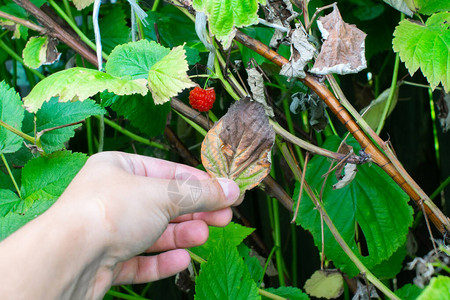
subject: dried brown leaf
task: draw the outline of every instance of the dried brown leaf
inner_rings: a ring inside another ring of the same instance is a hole
[[[248,75],[248,79],[247,81],[249,86],[252,93],[252,99],[257,102],[263,105],[266,113],[269,117],[274,117],[274,113],[272,107],[270,107],[267,103],[265,98],[264,87],[264,82],[262,74],[255,68],[247,68],[246,70]]]
[[[288,63],[283,65],[280,74],[286,76],[290,78],[294,77],[305,78],[306,76],[304,69],[308,62],[313,58],[315,50],[314,46],[309,43],[305,30],[301,26],[297,26],[295,30],[291,31],[290,37],[291,43],[291,56]]]
[[[318,18],[317,23],[322,35],[324,42],[311,72],[316,74],[323,75],[334,73],[344,75],[342,74],[356,73],[366,68],[367,64],[365,57],[365,40],[366,34],[355,26],[344,22],[336,5],[333,12],[325,16]]]
[[[275,137],[275,133],[269,122],[262,105],[246,98],[237,102],[230,107],[228,111],[209,131],[202,144],[201,155],[202,163],[209,174],[216,177],[225,177],[236,181],[240,188],[241,194],[257,185],[269,174],[271,165],[270,158],[270,151],[273,145]]]
[[[292,4],[289,0],[268,0],[266,4],[263,8],[266,16],[267,21],[286,28],[290,28],[290,22],[298,16],[298,13],[293,9]],[[270,47],[277,48],[281,42],[284,37],[285,33],[281,30],[275,29],[274,33],[270,42]]]

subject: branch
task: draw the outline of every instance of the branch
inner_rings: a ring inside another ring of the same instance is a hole
[[[9,20],[13,22],[24,26],[30,29],[38,32],[43,35],[44,35],[48,32],[47,31],[45,28],[31,22],[6,13],[2,11],[0,11],[0,18],[3,18]]]
[[[305,78],[299,78],[303,83],[309,87],[322,99],[360,144],[367,154],[371,155],[373,161],[383,169],[416,203],[420,207],[424,203],[425,212],[438,230],[445,235],[450,232],[450,219],[445,216],[408,174],[403,168],[398,160],[388,151],[384,153],[379,149],[355,121],[344,106],[340,103],[325,85],[317,81],[315,77],[307,74]],[[237,30],[235,38],[237,41],[281,67],[289,62],[288,60],[269,48],[269,47]],[[381,139],[376,135],[380,141]],[[380,145],[384,146],[384,143]]]

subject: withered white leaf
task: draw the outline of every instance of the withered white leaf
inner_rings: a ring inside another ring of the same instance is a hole
[[[344,168],[344,175],[337,183],[333,185],[333,189],[340,189],[346,186],[351,183],[351,181],[355,178],[357,171],[357,169],[356,164],[347,163]]]
[[[290,22],[298,16],[298,14],[293,8],[292,3],[288,0],[268,0],[266,4],[263,8],[266,16],[267,21],[277,25],[282,26],[286,28],[290,28]],[[273,48],[278,47],[285,34],[282,30],[275,29],[274,33],[271,39],[269,46]]]
[[[201,157],[203,165],[208,173],[216,177],[225,177],[233,180],[238,184],[241,191],[241,197],[247,189],[248,190],[256,186],[269,174],[271,165],[270,158],[270,152],[275,139],[275,133],[266,116],[262,105],[245,97],[230,107],[228,111],[209,131],[202,144],[201,151]]]
[[[252,99],[257,102],[263,105],[266,113],[269,117],[274,117],[274,113],[272,107],[269,106],[266,101],[264,91],[264,82],[262,74],[255,68],[247,68],[246,70],[248,75],[248,79],[247,81],[249,85],[250,89],[252,93]]]
[[[314,46],[309,43],[305,30],[301,26],[297,26],[297,28],[292,31],[290,36],[291,42],[291,56],[288,63],[283,66],[279,74],[286,76],[290,78],[294,77],[305,78],[306,76],[304,69],[308,62],[313,58],[315,50]]]
[[[345,74],[356,73],[366,68],[367,64],[365,57],[365,40],[366,34],[354,25],[345,23],[336,5],[332,13],[320,18],[316,21],[321,32],[324,43],[312,69],[311,72],[320,75],[325,75],[333,73],[344,75]]]

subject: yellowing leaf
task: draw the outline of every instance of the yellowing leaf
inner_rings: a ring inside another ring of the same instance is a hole
[[[366,68],[367,64],[365,57],[365,40],[366,34],[353,25],[344,22],[336,5],[333,12],[325,16],[318,19],[317,23],[320,30],[325,41],[322,46],[321,50],[311,71],[313,73],[323,75],[334,73],[344,75],[342,74],[356,73]]]
[[[262,105],[258,103],[245,98],[232,105],[225,116],[220,119],[208,133],[203,141],[201,150],[202,162],[208,173],[216,177],[223,177],[233,179],[240,186],[241,194],[259,184],[269,174],[271,165],[270,158],[270,151],[273,145],[275,137],[275,133],[269,122]]]
[[[57,51],[56,46],[54,41],[45,36],[42,37],[31,37],[27,43],[23,51],[23,58],[25,65],[35,69],[43,65],[48,65],[54,62],[59,59],[60,55]]]
[[[24,105],[27,110],[31,112],[35,112],[41,107],[44,102],[48,101],[53,97],[59,97],[59,101],[63,102],[79,100],[82,101],[102,91],[107,90],[118,95],[127,95],[139,93],[143,96],[147,94],[148,90],[145,85],[145,79],[130,80],[126,80],[114,77],[111,75],[95,70],[76,67],[58,72],[51,75],[38,83],[24,100]]]
[[[304,289],[309,295],[314,297],[331,299],[339,297],[343,291],[343,278],[341,274],[336,271],[328,271],[318,270],[307,280],[305,284]]]
[[[75,6],[78,10],[81,10],[86,7],[92,4],[93,2],[94,4],[94,0],[72,0]]]
[[[175,96],[186,88],[195,86],[194,82],[190,80],[187,74],[188,68],[188,64],[186,60],[185,50],[184,50],[183,46],[178,46],[151,67],[148,76],[148,86],[152,94],[155,104],[162,104],[169,101],[171,97]]]

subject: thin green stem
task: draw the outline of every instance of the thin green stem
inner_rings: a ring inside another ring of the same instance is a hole
[[[21,193],[16,181],[14,177],[7,161],[3,153],[0,154],[0,155],[5,166],[10,177],[17,192],[20,199],[22,199]]]
[[[149,298],[145,298],[140,296],[135,296],[119,292],[111,290],[110,290],[105,294],[122,299],[131,300],[146,300]]]
[[[29,142],[33,144],[35,144],[35,138],[30,136],[15,128],[1,120],[0,121],[0,126],[1,126],[12,132],[28,141]]]
[[[289,132],[293,135],[295,135],[295,131],[289,106],[288,100],[286,97],[283,101],[283,107],[286,118],[287,123]],[[304,164],[304,158],[299,146],[295,144],[294,143],[294,148],[296,152],[297,156],[299,160],[302,165]]]
[[[99,117],[99,121],[98,132],[99,140],[98,145],[97,152],[103,152],[104,147],[104,143],[105,125],[105,119],[104,115],[102,115]]]
[[[398,73],[400,60],[398,51],[396,54],[393,73],[389,95],[384,107],[381,118],[376,131],[376,134],[379,135],[384,125],[393,100],[395,95],[396,95],[397,87]],[[404,15],[402,12],[401,15],[400,21],[404,20]]]
[[[435,191],[430,195],[430,199],[434,199],[444,188],[450,184],[450,175],[448,178],[443,181]]]
[[[106,118],[104,118],[104,120],[105,124],[109,126],[128,137],[140,143],[157,148],[163,150],[167,151],[168,149],[167,147],[163,145],[156,142],[151,141],[143,137],[137,135],[129,131],[121,126],[110,120]],[[100,119],[100,116],[93,116],[99,119]]]
[[[1,48],[16,61],[19,62],[26,68],[40,79],[42,79],[41,80],[45,78],[45,76],[36,70],[33,69],[28,67],[28,66],[23,63],[23,59],[12,49],[2,40],[0,38],[0,48]]]
[[[406,84],[407,85],[419,87],[429,89],[431,88],[430,85],[421,84],[407,81],[402,81],[402,84]],[[435,87],[436,90],[442,90],[442,88],[440,87]]]
[[[63,0],[63,4],[66,11],[66,13],[71,20],[74,21],[74,18],[71,11],[71,7],[68,0]]]
[[[224,79],[219,62],[217,57],[216,55],[214,65],[215,63],[215,70],[217,77],[221,82],[225,89],[232,98],[237,101],[237,100],[241,99],[240,98],[235,92],[229,83]]]
[[[272,197],[272,202],[274,222],[273,234],[274,242],[276,250],[275,251],[275,255],[277,266],[278,275],[279,281],[280,286],[285,286],[286,284],[285,283],[283,267],[283,258],[281,244],[280,220],[279,215],[279,203],[277,199],[273,198]]]
[[[191,120],[187,118],[177,111],[175,111],[180,117],[196,130],[196,131],[200,133],[201,135],[206,136],[207,132],[207,131],[197,124]]]
[[[92,124],[91,117],[90,117],[86,119],[86,131],[88,150],[88,154],[89,156],[93,155],[93,143]]]
[[[78,35],[82,41],[92,49],[96,52],[96,47],[94,43],[79,29],[75,22],[73,22],[69,16],[65,13],[63,9],[56,4],[54,0],[49,0],[50,5],[55,9],[55,10],[68,24]],[[104,59],[108,59],[108,55],[103,51],[102,50],[102,55]]]
[[[433,92],[431,88],[428,89],[429,97],[430,114],[433,131],[434,145],[435,150],[436,162],[439,169],[441,167],[440,152],[439,150],[440,148],[438,136],[438,132],[436,122],[436,115],[433,96]]]
[[[291,270],[292,274],[292,285],[297,287],[298,283],[298,273],[297,264],[298,258],[297,239],[297,235],[296,224],[292,222],[291,226],[292,242],[292,266]]]
[[[155,12],[157,9],[159,5],[160,1],[161,0],[155,0],[151,9],[152,12]]]
[[[140,295],[135,292],[129,287],[125,285],[121,285],[120,287],[130,294],[135,296],[139,296],[140,298]]]
[[[263,269],[260,280],[258,281],[258,285],[260,286],[263,280],[265,274],[272,258],[272,257],[276,250],[276,247],[272,247],[271,253],[270,251],[268,258],[267,256],[266,262]]]

